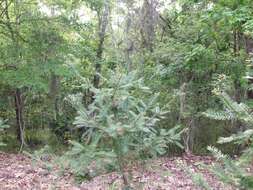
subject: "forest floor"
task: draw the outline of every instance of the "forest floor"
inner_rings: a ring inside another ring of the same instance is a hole
[[[0,190],[48,190],[52,189],[67,190],[117,190],[121,186],[122,181],[119,175],[115,172],[95,177],[91,181],[83,182],[80,186],[75,183],[71,174],[66,174],[61,176],[57,175],[56,169],[50,172],[41,165],[39,164],[33,164],[33,161],[26,156],[21,154],[9,154],[0,152]],[[188,173],[189,169],[193,173],[201,173],[204,177],[209,185],[215,190],[234,190],[235,188],[225,185],[218,181],[203,165],[210,165],[215,162],[213,158],[205,156],[183,156],[179,157],[165,158],[148,161],[145,165],[145,169],[136,165],[129,169],[129,173],[131,173],[131,182],[135,190],[199,190],[200,188],[194,185],[192,178]]]

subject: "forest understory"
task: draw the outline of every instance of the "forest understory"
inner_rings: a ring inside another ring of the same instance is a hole
[[[0,190],[38,190],[42,189],[119,190],[253,190],[253,0],[0,0]]]
[[[47,190],[51,189],[68,190],[99,190],[122,189],[122,180],[120,175],[116,172],[109,173],[95,177],[89,181],[82,182],[80,185],[76,183],[71,173],[67,173],[61,174],[57,171],[57,167],[50,171],[41,164],[36,163],[26,156],[22,154],[14,154],[0,153],[0,190]],[[162,158],[154,160],[148,160],[144,168],[140,165],[136,165],[124,169],[128,170],[131,176],[131,186],[138,190],[199,190],[204,189],[195,185],[193,176],[188,171],[189,168],[193,173],[198,173],[203,175],[207,182],[213,190],[235,190],[236,188],[222,183],[206,168],[203,166],[209,166],[216,162],[214,158],[207,156],[189,156]]]

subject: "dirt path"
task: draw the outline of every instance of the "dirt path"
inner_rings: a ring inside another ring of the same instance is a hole
[[[57,175],[55,171],[49,172],[38,165],[34,166],[31,160],[24,155],[0,153],[0,190],[48,190],[52,189],[65,190],[117,190],[121,185],[121,181],[120,177],[116,172],[96,177],[91,181],[82,183],[80,186],[75,185],[73,179],[69,174],[61,177]],[[227,186],[217,181],[209,172],[200,169],[200,162],[209,165],[214,161],[209,157],[203,157],[193,156],[191,157],[184,157],[168,158],[152,161],[146,164],[145,172],[137,166],[131,168],[131,181],[136,190],[195,190],[202,189],[195,186],[186,171],[186,164],[190,169],[193,172],[201,171],[207,180],[208,184],[215,190],[233,190],[233,188]]]

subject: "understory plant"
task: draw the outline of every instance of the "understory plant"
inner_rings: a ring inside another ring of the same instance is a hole
[[[219,111],[209,110],[204,113],[207,117],[217,120],[229,120],[233,122],[238,121],[243,125],[245,129],[239,131],[239,132],[228,137],[221,137],[217,140],[219,144],[232,143],[239,145],[243,148],[242,155],[235,159],[230,158],[229,156],[224,154],[218,149],[212,146],[209,146],[208,149],[217,159],[221,164],[216,164],[211,170],[214,174],[218,176],[222,181],[226,183],[234,186],[240,189],[253,189],[253,176],[250,167],[252,163],[253,153],[253,146],[252,142],[253,138],[253,116],[250,109],[247,105],[243,103],[239,103],[235,101],[222,88],[217,87],[214,91],[215,95],[220,99],[223,104],[225,109],[223,111]]]
[[[77,111],[77,116],[74,123],[75,127],[83,129],[82,142],[71,141],[72,147],[70,151],[66,154],[70,161],[68,165],[72,171],[79,175],[85,175],[87,171],[94,172],[89,168],[94,164],[98,167],[99,163],[102,167],[115,166],[121,173],[125,187],[129,187],[128,177],[124,169],[130,162],[140,158],[151,157],[165,154],[169,144],[174,144],[181,147],[180,140],[180,128],[176,127],[170,130],[159,128],[158,124],[166,112],[164,107],[162,109],[157,101],[159,94],[152,94],[149,89],[143,84],[143,80],[139,78],[137,72],[124,73],[116,71],[110,73],[110,77],[103,79],[103,88],[98,89],[93,87],[89,87],[93,95],[92,103],[87,106],[82,105],[82,95],[73,95],[68,98]]]

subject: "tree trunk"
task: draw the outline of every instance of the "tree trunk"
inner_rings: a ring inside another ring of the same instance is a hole
[[[104,7],[102,16],[101,17],[98,11],[99,27],[99,32],[98,37],[99,35],[99,41],[96,55],[97,59],[95,67],[95,72],[94,79],[93,83],[95,88],[99,88],[101,70],[101,66],[103,51],[105,38],[107,26],[108,26],[109,16],[109,2],[110,1],[106,0],[104,2]]]
[[[153,49],[155,37],[155,27],[157,23],[158,19],[158,15],[159,15],[156,10],[158,3],[156,0],[144,0],[144,2],[141,11],[141,29],[140,31],[142,39],[142,46],[147,49],[151,52],[153,52]]]
[[[235,57],[239,56],[240,51],[243,39],[242,38],[242,33],[240,30],[236,29],[234,29],[233,34],[233,38],[234,44],[233,48],[234,54]],[[239,78],[237,78],[236,80],[235,78],[234,84],[235,92],[234,96],[234,100],[239,103],[241,102],[243,93],[241,83]],[[238,133],[244,131],[246,126],[238,120],[236,120],[232,122],[232,125],[236,132]],[[244,149],[243,145],[239,144],[236,148],[235,150],[235,154],[240,154],[243,149]]]
[[[134,44],[129,35],[130,35],[130,31],[131,23],[132,22],[131,19],[130,11],[128,10],[126,25],[125,32],[126,37],[125,40],[126,45],[125,52],[125,56],[126,64],[127,64],[126,66],[128,73],[131,69],[132,65],[131,56],[131,52],[132,54]]]
[[[184,132],[182,137],[183,139],[184,145],[184,149],[186,154],[191,154],[193,150],[194,141],[195,135],[196,124],[195,123],[195,118],[186,117],[185,115],[186,109],[186,93],[187,83],[183,83],[180,87],[180,106],[179,115],[179,119],[178,121],[180,125],[184,125],[185,127]]]
[[[16,55],[16,63],[20,63],[20,60],[22,57],[20,50],[19,39],[20,36],[18,36],[20,21],[19,23],[20,16],[20,12],[19,14],[20,9],[19,4],[21,3],[17,0],[15,4],[14,2],[15,9],[15,24],[14,26],[10,19],[9,10],[10,6],[13,2],[11,1],[5,0],[3,4],[5,11],[1,14],[4,14],[7,21],[4,25],[5,25],[10,34],[11,39],[14,46],[14,50]],[[24,134],[24,120],[23,116],[24,104],[22,98],[22,94],[21,89],[17,88],[16,87],[14,94],[15,107],[16,117],[16,123],[17,139],[21,144],[20,150],[22,150],[24,143],[25,145]],[[15,65],[14,68],[16,69]]]
[[[15,104],[16,118],[16,122],[17,136],[17,140],[21,143],[22,147],[25,143],[24,136],[24,128],[23,111],[24,107],[22,98],[22,94],[20,89],[16,89],[15,92],[15,97],[14,95],[15,100]]]
[[[197,127],[196,122],[196,118],[192,117],[193,118],[188,118],[184,119],[185,123],[184,121],[185,126],[186,126],[184,131],[182,135],[182,137],[184,145],[184,150],[187,155],[188,155],[192,154],[194,147],[195,136]]]
[[[53,117],[52,117],[54,121],[56,121],[58,117],[59,113],[59,102],[60,86],[60,77],[52,73],[51,75],[50,86],[50,90],[49,94],[51,107],[51,110]]]
[[[249,61],[250,63],[248,65],[250,70],[252,71],[253,67],[251,61],[251,60],[253,53],[253,40],[252,38],[248,36],[244,36],[245,45],[245,49],[249,57]],[[253,91],[252,89],[248,89],[247,92],[247,98],[249,99],[253,99]],[[253,76],[251,75],[249,76],[248,77],[248,84],[251,85],[253,84]]]
[[[245,43],[245,47],[246,51],[248,54],[252,54],[253,52],[253,39],[252,38],[248,36],[244,36]]]

